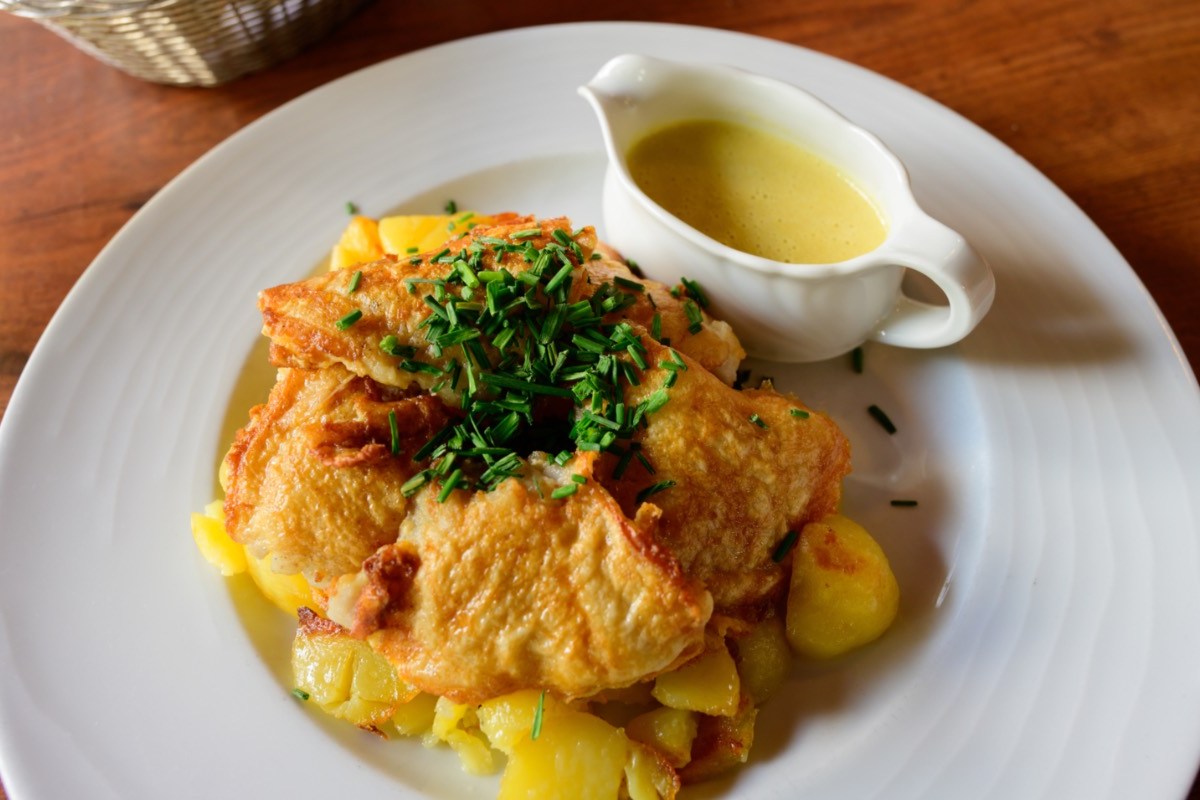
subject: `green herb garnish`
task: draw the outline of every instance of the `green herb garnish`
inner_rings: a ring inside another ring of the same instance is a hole
[[[456,201],[454,199],[450,199],[445,203],[444,210],[446,214],[456,214],[458,209]]]
[[[776,563],[780,563],[791,551],[796,544],[799,538],[798,532],[794,530],[789,530],[774,550],[772,556],[772,560]]]
[[[347,201],[345,207],[347,214],[352,216],[358,214],[359,208],[355,203],[351,201]]]
[[[291,691],[291,695],[302,701],[308,701],[311,695],[306,691],[300,688],[293,688]]]
[[[897,433],[897,428],[885,412],[876,405],[870,405],[867,410],[870,415],[880,424],[889,435]]]
[[[390,434],[390,450],[393,455],[399,454],[400,450],[400,440],[399,435],[398,422],[395,410],[393,409],[388,411],[388,419]]]
[[[701,308],[707,308],[710,302],[706,294],[698,283],[685,277],[681,277],[680,281],[686,289],[689,295],[698,303]]]
[[[542,690],[539,697],[534,716],[530,735],[532,740],[536,740],[540,735],[543,726],[544,710],[546,691]]]
[[[361,269],[353,273],[347,288],[347,294],[352,294],[358,290],[362,276]]]
[[[345,330],[347,329],[359,321],[363,317],[363,313],[360,309],[356,309],[337,321],[336,326],[338,330]]]
[[[674,480],[664,480],[653,484],[640,491],[635,498],[635,503],[640,504],[650,497],[656,494],[671,488],[677,484]]]
[[[766,429],[768,426],[766,422],[757,413],[753,413],[749,415],[749,421],[761,428]]]
[[[789,409],[790,416],[801,419],[808,419],[811,413],[805,410],[796,408]]]

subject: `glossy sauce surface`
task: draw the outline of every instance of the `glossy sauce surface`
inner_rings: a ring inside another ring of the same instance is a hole
[[[655,202],[692,227],[734,249],[782,262],[822,264],[839,262],[867,252],[881,244],[887,232],[880,214],[865,194],[828,161],[779,136],[736,123],[714,120],[687,120],[656,131],[635,143],[627,155],[627,164],[634,181]]]

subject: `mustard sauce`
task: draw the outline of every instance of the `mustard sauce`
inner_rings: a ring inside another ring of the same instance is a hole
[[[735,123],[713,120],[689,120],[655,131],[633,145],[626,158],[633,180],[656,203],[697,230],[734,249],[780,262],[822,264],[839,262],[870,251],[882,244],[887,230],[879,212],[863,192],[828,161],[779,136]]]

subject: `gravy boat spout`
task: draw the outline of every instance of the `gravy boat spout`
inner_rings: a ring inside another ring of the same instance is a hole
[[[686,277],[701,282],[713,303],[713,313],[731,323],[750,355],[785,362],[813,361],[837,356],[870,339],[907,347],[932,348],[956,343],[974,328],[992,304],[995,283],[989,267],[961,236],[928,215],[915,203],[904,166],[876,136],[855,125],[809,93],[787,83],[724,66],[672,62],[641,55],[622,55],[610,61],[579,91],[597,113],[608,158],[602,202],[605,239],[652,278],[671,285]],[[877,210],[887,231],[880,246],[837,263],[798,263],[777,261],[732,248],[681,220],[645,193],[631,175],[628,158],[638,141],[678,123],[696,121],[731,123],[778,137],[824,160],[845,177]],[[947,304],[933,306],[905,296],[900,285],[906,268],[928,276],[946,296]]]

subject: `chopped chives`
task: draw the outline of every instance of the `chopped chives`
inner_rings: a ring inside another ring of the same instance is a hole
[[[631,290],[638,293],[641,293],[645,291],[645,285],[637,281],[618,276],[614,276],[613,281],[619,287]]]
[[[776,563],[780,563],[789,554],[796,544],[799,538],[798,532],[794,530],[789,530],[774,550],[772,556],[772,560]]]
[[[358,214],[359,208],[355,203],[351,201],[347,201],[345,207],[347,214],[352,216]]]
[[[810,413],[804,409],[793,408],[789,410],[790,416],[801,419],[807,419],[810,417]]]
[[[306,691],[298,687],[291,689],[291,695],[302,701],[308,701],[311,695]]]
[[[347,314],[336,322],[336,329],[344,331],[359,321],[363,317],[363,312],[359,309],[355,309],[355,310]]]
[[[689,333],[695,334],[701,331],[703,323],[703,317],[699,307],[693,300],[687,298],[683,305],[685,313],[689,320],[689,325],[688,329]]]
[[[453,214],[457,213],[457,202],[453,199],[448,199],[444,207],[445,214]]]
[[[654,413],[663,407],[669,401],[669,394],[666,389],[660,388],[651,394],[644,403],[645,413]]]
[[[396,411],[393,409],[388,411],[388,419],[390,434],[390,450],[393,455],[398,455],[400,451],[400,442],[398,424]]]
[[[352,294],[358,290],[362,277],[362,271],[358,270],[353,273],[347,288],[347,294]]]
[[[753,413],[749,415],[749,421],[761,428],[766,429],[768,426],[766,422],[757,413]]]
[[[587,483],[587,479],[585,476],[577,474],[572,474],[571,479],[574,483],[582,485]]]
[[[411,246],[406,249],[405,254],[415,254],[419,252],[419,248],[416,246]]]
[[[444,503],[463,480],[463,472],[461,468],[455,468],[446,479],[440,492],[437,498],[438,503]]]
[[[554,489],[551,493],[551,499],[564,499],[573,495],[578,491],[578,484],[574,483],[569,483]]]
[[[513,240],[523,240],[541,236],[543,232],[542,232],[541,228],[533,228],[529,229],[526,229],[512,233],[510,236]]]
[[[651,335],[653,339],[661,341],[662,325],[661,313],[656,312],[653,317],[651,327]]]
[[[530,734],[532,740],[536,740],[540,735],[543,726],[544,710],[546,691],[542,690],[539,696],[538,702],[536,707]]]
[[[918,501],[909,499],[894,499],[890,501],[890,505],[894,507],[915,507],[918,505]]]
[[[870,415],[880,424],[889,435],[895,434],[897,430],[896,426],[884,411],[876,405],[870,405],[867,410]]]
[[[681,281],[690,296],[699,304],[701,308],[707,308],[710,301],[698,282],[689,279],[685,277],[681,277]]]
[[[656,494],[671,488],[677,484],[674,480],[663,480],[655,483],[645,488],[638,493],[635,499],[636,503],[640,504],[650,497]]]

